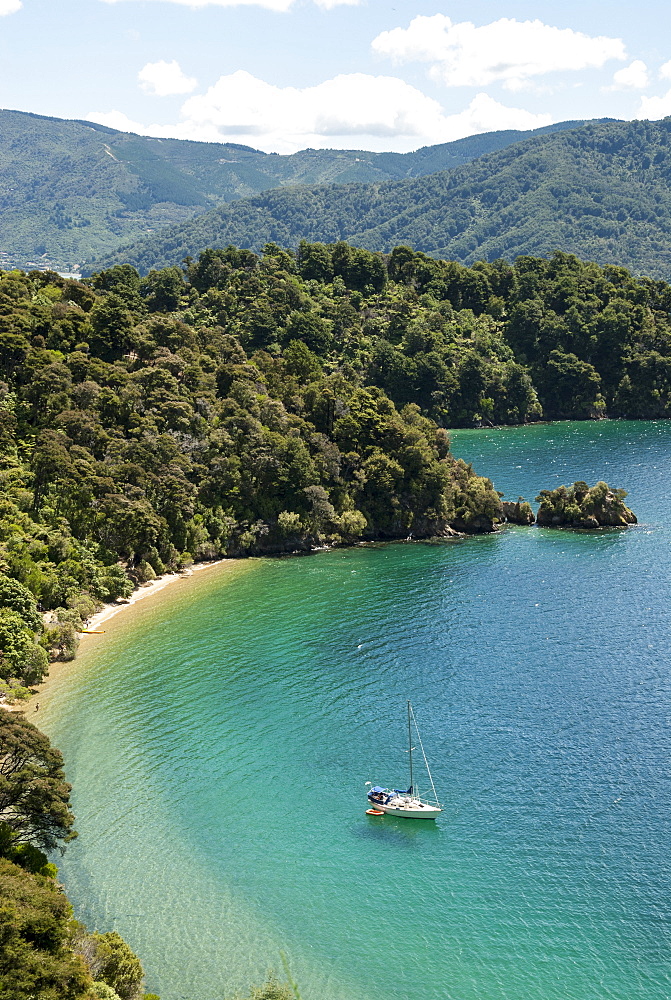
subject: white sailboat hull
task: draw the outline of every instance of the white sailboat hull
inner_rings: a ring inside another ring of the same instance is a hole
[[[369,799],[370,804],[373,808],[381,810],[387,814],[406,818],[427,819],[436,819],[442,811],[441,807],[424,803],[417,799],[411,800],[392,801],[390,804],[383,804]]]
[[[386,814],[404,818],[425,819],[437,819],[443,808],[439,805],[436,792],[426,756],[410,701],[407,701],[408,717],[408,745],[410,781],[408,789],[384,788],[378,785],[372,786],[370,781],[365,783],[370,787],[368,798],[370,805]],[[414,726],[434,798],[432,802],[426,802],[421,799],[413,780],[413,770],[412,753],[415,748],[412,744],[412,722]]]

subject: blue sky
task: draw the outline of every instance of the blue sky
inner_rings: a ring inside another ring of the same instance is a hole
[[[671,113],[671,6],[655,2],[636,8],[624,3],[412,2],[405,0],[260,0],[235,4],[229,0],[0,0],[0,103],[1,107],[60,117],[95,120],[126,130],[161,136],[240,142],[266,151],[289,152],[310,146],[405,151],[479,132],[507,128],[532,128],[566,119],[603,117],[657,119]]]

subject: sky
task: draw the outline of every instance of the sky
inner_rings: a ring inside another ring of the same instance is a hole
[[[404,152],[486,131],[536,128],[560,121],[597,118],[658,119],[671,114],[671,4],[653,0],[640,7],[622,2],[532,2],[369,0],[0,0],[0,107],[62,118],[87,120],[146,135],[241,143],[267,152],[290,153],[303,148],[341,148]]]

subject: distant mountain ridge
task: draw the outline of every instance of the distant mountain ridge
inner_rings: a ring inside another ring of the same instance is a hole
[[[343,150],[304,150],[289,156],[264,153],[244,145],[146,137],[125,133],[91,122],[53,118],[3,109],[0,113],[0,268],[50,266],[61,271],[78,270],[84,261],[109,255],[119,246],[172,225],[183,223],[215,206],[281,186],[302,184],[375,183],[421,176],[457,166],[531,136],[554,132],[584,124],[579,122],[561,123],[531,132],[504,131],[482,134],[404,154]]]
[[[638,274],[671,279],[671,118],[660,121],[602,122],[530,137],[454,168],[421,177],[380,183],[281,188],[222,207],[148,238],[123,247],[115,254],[94,262],[93,267],[129,261],[140,270],[180,263],[186,255],[195,256],[205,247],[233,245],[259,250],[268,242],[295,248],[301,239],[329,243],[342,240],[367,249],[388,252],[401,243],[435,256],[470,264],[478,260],[512,259],[525,254],[546,256],[559,249],[599,263],[624,265]]]

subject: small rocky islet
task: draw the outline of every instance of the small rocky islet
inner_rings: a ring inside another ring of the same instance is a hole
[[[525,525],[537,524],[543,527],[551,527],[590,530],[606,527],[625,527],[638,523],[636,515],[624,503],[627,494],[624,490],[610,487],[605,481],[599,481],[592,488],[585,482],[576,480],[570,488],[563,485],[553,490],[541,490],[536,499],[540,506],[536,515],[527,501],[522,496],[515,502],[502,500],[501,504],[504,521],[512,524]]]

